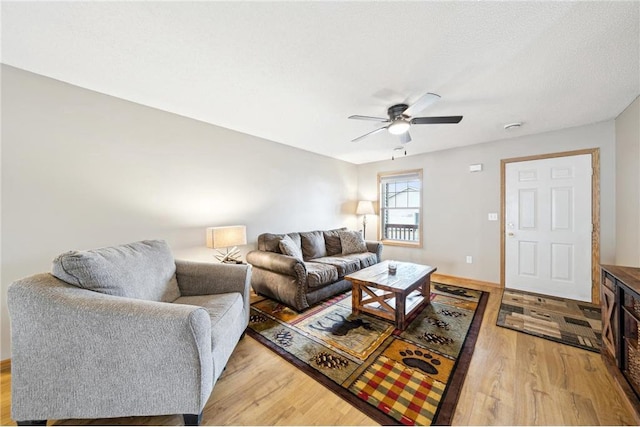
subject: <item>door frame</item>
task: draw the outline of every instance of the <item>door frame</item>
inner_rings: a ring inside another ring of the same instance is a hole
[[[503,288],[505,287],[505,247],[506,243],[505,234],[505,218],[506,182],[505,173],[507,164],[510,163],[580,155],[590,154],[592,163],[592,221],[593,225],[592,236],[592,259],[591,272],[592,280],[591,295],[593,303],[599,304],[599,296],[600,276],[599,272],[600,252],[600,153],[599,148],[577,150],[505,159],[501,159],[501,197],[500,230],[501,234],[500,241],[500,283]]]

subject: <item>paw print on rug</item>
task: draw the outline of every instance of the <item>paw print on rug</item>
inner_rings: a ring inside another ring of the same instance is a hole
[[[293,336],[292,336],[291,332],[281,329],[274,334],[274,338],[277,343],[283,347],[286,347],[290,346],[293,340]]]
[[[403,356],[402,362],[409,367],[416,368],[428,374],[436,375],[440,371],[435,367],[441,364],[440,360],[425,352],[418,350],[413,351],[408,349],[399,352],[402,357]]]

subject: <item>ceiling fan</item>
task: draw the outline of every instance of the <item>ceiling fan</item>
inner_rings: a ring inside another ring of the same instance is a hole
[[[406,104],[397,104],[389,107],[387,112],[388,118],[375,117],[358,115],[349,116],[349,119],[376,121],[389,124],[365,134],[352,140],[352,142],[356,142],[366,137],[386,129],[392,134],[399,135],[401,144],[405,144],[411,141],[411,137],[408,131],[411,125],[420,124],[443,124],[447,123],[458,124],[464,116],[421,117],[411,117],[415,114],[418,113],[439,99],[439,95],[432,93],[426,93],[410,106]]]

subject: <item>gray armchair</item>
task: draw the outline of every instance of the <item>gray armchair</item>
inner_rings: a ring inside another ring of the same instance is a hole
[[[54,261],[53,274],[39,274],[17,281],[10,286],[8,296],[12,336],[12,417],[20,424],[46,424],[46,419],[91,418],[183,414],[187,425],[199,424],[203,407],[237,343],[248,325],[251,266],[174,261],[163,241],[145,241],[117,247],[64,254]],[[149,295],[157,295],[157,300],[140,299]]]

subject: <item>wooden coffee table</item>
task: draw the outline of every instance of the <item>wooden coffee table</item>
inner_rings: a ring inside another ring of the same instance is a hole
[[[352,283],[352,310],[354,314],[365,312],[394,322],[398,329],[403,330],[407,327],[406,319],[422,306],[428,304],[430,300],[430,276],[438,268],[406,262],[397,262],[397,271],[395,275],[390,275],[388,271],[388,261],[384,261],[346,276],[345,278]],[[417,298],[412,298],[412,302],[407,306],[407,297],[414,292]]]

